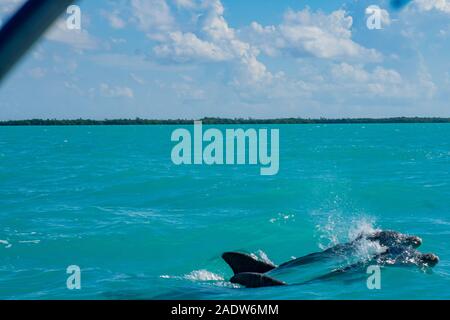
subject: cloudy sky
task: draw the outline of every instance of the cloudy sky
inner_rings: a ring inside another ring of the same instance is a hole
[[[206,116],[266,118],[273,117],[353,117],[420,116],[450,116],[450,0],[414,0],[400,10],[391,7],[388,0],[244,0],[142,0],[79,1],[82,15],[81,30],[67,30],[65,14],[0,86],[0,119],[53,118],[198,118]],[[370,30],[367,26],[367,8],[372,5],[381,7],[381,29]],[[4,21],[23,0],[0,0],[0,21]]]

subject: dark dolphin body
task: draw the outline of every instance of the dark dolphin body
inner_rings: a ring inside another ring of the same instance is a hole
[[[377,231],[370,234],[361,234],[354,240],[348,243],[340,244],[336,245],[321,252],[312,253],[307,255],[281,264],[277,268],[283,268],[294,267],[324,260],[337,256],[348,256],[353,253],[358,249],[358,244],[365,240],[377,242],[383,247],[389,248],[396,246],[418,248],[422,243],[422,239],[416,236],[407,235],[394,231]]]
[[[365,270],[370,265],[375,264],[379,266],[416,266],[422,269],[434,267],[439,261],[439,257],[432,253],[426,253],[424,254],[411,247],[394,246],[389,248],[384,252],[367,261],[363,261],[341,268],[340,268],[322,276],[317,277],[306,282],[304,284],[322,280],[332,279],[337,276],[347,274],[350,272]]]
[[[322,276],[317,277],[310,281],[326,279],[358,269],[360,270],[369,263],[376,263],[379,265],[406,265],[414,264],[423,267],[433,267],[439,260],[437,256],[433,254],[423,254],[414,249],[421,245],[422,241],[419,237],[407,235],[394,231],[378,231],[368,234],[362,234],[349,243],[339,244],[321,252],[312,253],[296,259],[283,263],[278,266],[258,260],[248,254],[236,252],[226,252],[221,256],[232,269],[235,275],[229,280],[233,283],[240,284],[248,288],[255,288],[260,287],[286,285],[286,283],[271,277],[266,273],[328,260],[337,257],[348,257],[356,252],[361,241],[371,241],[379,243],[382,247],[386,248],[383,253],[375,255],[366,261],[356,263],[341,269],[335,270]]]

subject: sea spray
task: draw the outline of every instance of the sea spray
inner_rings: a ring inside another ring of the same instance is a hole
[[[203,270],[195,270],[184,276],[185,279],[195,281],[223,281],[224,279],[223,277],[207,270],[201,269]]]

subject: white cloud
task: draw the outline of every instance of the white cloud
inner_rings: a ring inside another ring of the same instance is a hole
[[[194,0],[174,0],[175,3],[177,7],[182,8],[187,8],[191,9],[196,7],[196,4]]]
[[[252,23],[248,37],[249,41],[254,41],[254,44],[262,51],[269,55],[274,55],[282,53],[297,56],[304,56],[311,55],[318,58],[326,59],[345,60],[350,59],[364,61],[377,61],[381,60],[381,54],[373,49],[368,49],[353,41],[351,29],[354,20],[343,10],[338,10],[333,12],[328,15],[321,12],[311,12],[308,8],[297,12],[290,10],[285,14],[282,24],[275,26],[262,26],[256,22]]]
[[[170,7],[165,0],[131,0],[131,8],[133,16],[133,20],[140,30],[145,31],[150,39],[159,40],[163,40],[169,32],[174,30],[175,20],[170,11]]]
[[[127,42],[128,41],[124,38],[117,38],[111,37],[110,39],[111,43],[118,45],[121,44],[126,44]]]
[[[28,73],[32,78],[38,79],[43,78],[46,74],[46,70],[44,68],[38,67],[36,67],[29,70]]]
[[[235,84],[248,85],[270,81],[272,77],[271,73],[267,70],[266,66],[257,59],[259,51],[248,43],[239,39],[235,30],[229,26],[223,15],[225,11],[220,0],[207,0],[200,3],[194,10],[200,10],[200,18],[193,32],[186,32],[177,29],[169,32],[167,37],[160,39],[160,44],[153,49],[157,57],[173,60],[177,62],[222,62],[226,61],[234,64],[238,72],[234,81]]]
[[[58,19],[50,29],[46,32],[45,37],[49,40],[56,42],[63,43],[71,46],[76,49],[83,50],[95,49],[98,47],[98,43],[85,29],[79,30],[69,30],[66,25],[66,21],[62,19]]]
[[[211,61],[223,61],[230,60],[232,56],[213,43],[199,39],[194,33],[183,33],[179,31],[169,33],[169,41],[154,48],[156,54],[161,57],[169,57],[174,60],[180,62],[192,60]]]
[[[121,29],[125,27],[126,26],[126,22],[120,15],[119,10],[115,10],[107,11],[105,10],[101,12],[102,16],[106,18],[108,21],[111,27],[115,29]]]
[[[360,65],[356,65],[356,66],[348,64],[349,63],[340,63],[342,64],[334,65],[332,68],[332,73],[335,78],[341,80],[351,81],[366,82],[370,77],[369,73]]]
[[[446,0],[415,0],[415,5],[422,11],[427,11],[436,10],[441,11],[446,13],[450,13],[450,1]]]
[[[140,77],[133,73],[130,73],[130,77],[138,84],[143,85],[145,84],[145,81]]]
[[[201,100],[205,99],[206,95],[205,91],[201,89],[193,87],[193,86],[187,83],[175,83],[171,85],[171,88],[180,99],[187,100]]]
[[[117,97],[134,98],[134,93],[132,89],[128,87],[115,86],[111,86],[105,83],[101,83],[103,84],[100,84],[100,94],[106,97],[114,98]]]
[[[428,98],[433,98],[438,90],[437,86],[436,85],[433,81],[431,74],[429,72],[424,60],[422,56],[420,56],[420,61],[418,73],[417,77],[422,90],[420,91]]]
[[[336,83],[337,92],[342,95],[342,92],[347,92],[351,96],[357,96],[377,98],[388,98],[386,97],[415,99],[420,98],[432,98],[436,91],[436,87],[430,75],[425,68],[421,68],[417,75],[417,81],[405,79],[395,70],[386,68],[379,66],[375,67],[372,71],[368,71],[361,65],[353,65],[346,63],[341,63],[333,66],[331,70],[331,74]]]

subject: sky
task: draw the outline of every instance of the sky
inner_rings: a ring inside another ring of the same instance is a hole
[[[68,14],[63,15],[0,85],[0,121],[36,118],[75,119],[145,118],[162,119],[217,117],[271,118],[288,117],[317,118],[419,116],[450,117],[450,0],[412,0],[399,9],[392,7],[388,0],[152,0],[78,1],[81,11],[81,30],[67,29]],[[24,0],[0,0],[0,24],[4,21]],[[372,17],[367,7],[379,6],[380,29],[368,29],[367,20]]]

